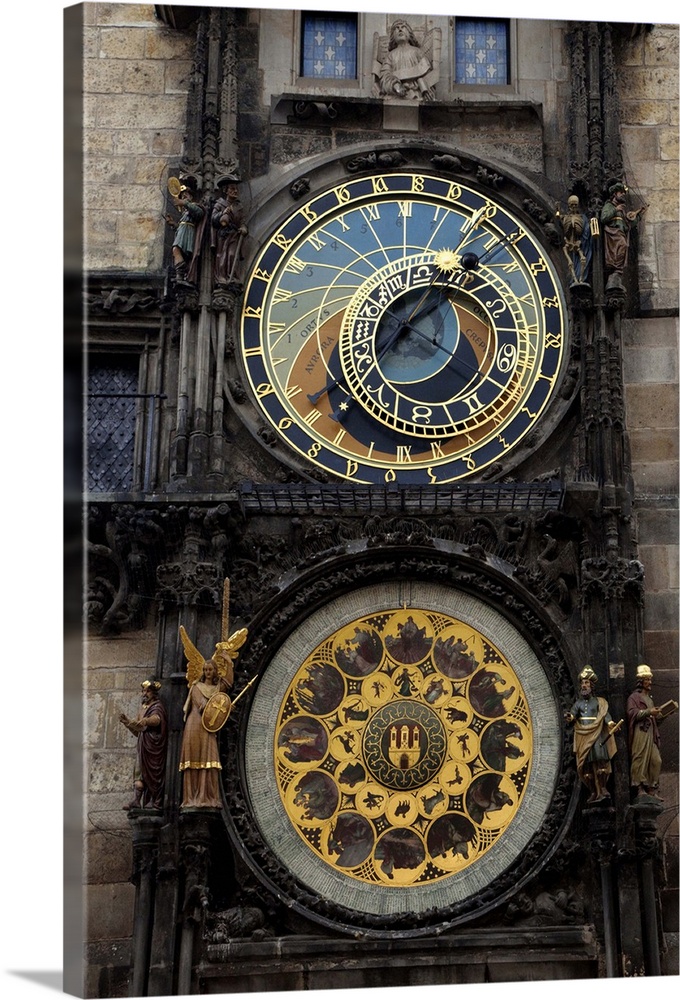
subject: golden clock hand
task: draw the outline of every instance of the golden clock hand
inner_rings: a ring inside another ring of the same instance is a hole
[[[517,232],[506,234],[500,242],[491,247],[480,256],[471,251],[464,256],[470,258],[468,270],[476,270],[480,263],[486,263],[498,254],[503,249],[508,247],[518,236]]]
[[[323,388],[312,394],[307,394],[308,400],[314,405],[321,397],[339,384],[344,381],[344,373],[326,384]]]
[[[374,361],[368,368],[372,368],[380,362],[385,355],[392,347],[400,335],[407,326],[403,321],[400,321],[396,328],[390,335],[386,342],[381,348]],[[350,397],[347,401],[343,401],[338,408],[331,413],[330,417],[336,421],[340,421],[340,412],[345,412],[349,405],[355,401],[354,397]]]

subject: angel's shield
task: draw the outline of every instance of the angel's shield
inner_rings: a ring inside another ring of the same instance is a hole
[[[206,705],[202,715],[202,725],[208,731],[213,733],[219,731],[226,722],[229,717],[231,709],[231,700],[228,695],[223,692],[216,692],[209,700]]]

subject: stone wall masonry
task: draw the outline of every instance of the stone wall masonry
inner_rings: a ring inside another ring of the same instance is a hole
[[[625,393],[628,429],[630,433],[633,473],[639,494],[677,494],[678,474],[678,354],[677,347],[678,327],[676,318],[663,318],[630,320],[624,321],[622,333]]]
[[[641,303],[642,311],[677,310],[679,262],[678,251],[678,36],[678,25],[654,25],[651,29],[628,41],[622,54],[624,64],[620,70],[622,138],[627,181],[634,196],[639,194],[649,206],[641,227],[639,248]]]
[[[168,158],[181,154],[188,85],[194,46],[193,33],[170,29],[155,18],[153,4],[85,4],[84,75],[83,83],[85,180],[84,201],[85,266],[90,269],[161,270],[166,223],[163,216],[165,182]]]

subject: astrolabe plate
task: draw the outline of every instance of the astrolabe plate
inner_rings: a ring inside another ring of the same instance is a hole
[[[521,853],[538,826],[552,796],[559,755],[559,723],[548,680],[529,645],[508,621],[481,601],[445,587],[413,583],[405,609],[400,584],[368,588],[335,600],[297,629],[268,668],[251,709],[246,748],[247,776],[257,820],[272,849],[306,884],[339,904],[377,913],[440,907],[464,898],[490,882]]]

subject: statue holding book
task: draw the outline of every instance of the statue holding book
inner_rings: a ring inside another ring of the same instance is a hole
[[[677,710],[679,704],[672,699],[659,706],[655,706],[651,693],[653,673],[649,665],[643,664],[638,666],[636,673],[637,679],[636,689],[629,697],[627,703],[627,712],[629,735],[630,767],[630,785],[639,794],[645,794],[660,799],[658,791],[662,760],[660,750],[659,722]]]

